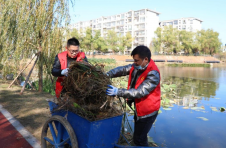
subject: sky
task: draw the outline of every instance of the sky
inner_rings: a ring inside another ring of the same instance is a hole
[[[87,21],[92,19],[96,19],[102,16],[109,16],[127,12],[131,10],[150,9],[156,11],[160,13],[159,18],[160,21],[166,20],[177,19],[185,17],[194,17],[202,20],[202,29],[212,29],[219,33],[219,38],[224,46],[226,43],[226,0],[76,0],[74,6],[70,8],[71,24],[81,21]]]

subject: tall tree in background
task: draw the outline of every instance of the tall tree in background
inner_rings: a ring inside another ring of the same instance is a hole
[[[70,20],[69,15],[69,6],[70,2],[74,2],[74,0],[69,1],[67,0],[26,0],[22,1],[12,0],[0,0],[0,48],[1,62],[3,65],[7,65],[8,57],[12,56],[11,64],[14,63],[18,63],[22,59],[30,58],[32,54],[39,53],[38,63],[39,91],[41,92],[43,89],[43,74],[44,72],[48,73],[49,72],[55,56],[58,52],[62,50],[62,43],[64,30],[62,28],[67,26]],[[43,69],[44,65],[46,67]]]
[[[161,52],[162,50],[162,28],[158,27],[155,32],[156,37],[154,38],[153,39],[152,43],[154,47],[155,52]]]
[[[152,39],[152,43],[155,49],[155,51],[159,52],[163,51],[164,52],[172,52],[176,53],[179,51],[183,50],[186,54],[196,53],[198,52],[212,55],[213,54],[219,52],[220,47],[221,43],[219,39],[219,33],[215,32],[211,29],[198,31],[196,33],[184,30],[180,31],[175,28],[171,26],[165,26],[162,30],[159,26],[155,32],[156,37]]]
[[[201,47],[199,48],[201,48],[201,52],[205,54],[209,54],[211,55],[218,52],[220,49],[221,44],[222,44],[220,40],[219,39],[219,33],[217,32],[215,32],[211,29],[207,29],[209,30],[202,30],[197,32],[196,38]]]
[[[110,49],[115,53],[119,51],[119,39],[116,32],[113,30],[109,30],[107,34],[106,41],[109,48]]]
[[[102,52],[106,52],[108,49],[106,42],[102,36],[101,38],[101,35],[100,30],[96,30],[98,31],[95,31],[94,40],[94,49],[97,51]]]
[[[74,28],[75,29],[71,29],[70,32],[69,31],[66,35],[66,40],[70,38],[74,37],[78,39],[80,43],[80,48],[82,49],[84,45],[83,43],[84,37],[85,35],[83,34],[85,34],[83,30],[81,29],[82,30],[78,30]]]
[[[175,53],[179,51],[179,47],[178,49],[179,45],[178,34],[178,30],[174,28],[171,26],[165,26],[162,33],[162,38],[163,48],[165,52],[169,53],[173,52]]]
[[[129,32],[127,32],[125,36],[120,36],[119,39],[119,51],[123,52],[125,55],[125,50],[129,48],[131,48],[133,39],[131,33]]]
[[[87,52],[88,51],[92,51],[93,49],[93,44],[95,39],[94,38],[92,33],[92,29],[91,28],[87,28],[85,31],[85,34],[82,41],[83,46],[82,49]]]
[[[180,30],[178,34],[179,38],[179,44],[180,42],[179,47],[179,49],[184,50],[184,52],[188,54],[193,52],[193,38],[194,34],[193,32],[189,32],[184,30],[181,31]]]

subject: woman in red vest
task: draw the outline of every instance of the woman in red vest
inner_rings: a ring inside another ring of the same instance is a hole
[[[58,77],[57,81],[56,82],[56,87],[55,89],[56,97],[59,98],[63,87],[61,84],[62,81],[64,76],[67,76],[68,72],[68,67],[69,67],[71,62],[76,61],[83,61],[83,60],[87,62],[87,59],[84,52],[80,52],[79,47],[80,43],[79,42],[76,38],[72,38],[67,41],[66,51],[62,52],[57,55],[56,55],[52,70],[52,75]]]
[[[134,127],[134,132],[133,139],[134,143],[138,146],[148,146],[147,135],[153,124],[158,114],[158,111],[160,107],[160,98],[161,94],[160,85],[160,73],[158,68],[154,62],[151,58],[151,53],[149,48],[145,46],[138,46],[132,51],[131,55],[134,60],[134,64],[118,67],[107,72],[107,75],[112,78],[129,75],[128,88],[126,89],[117,88],[111,85],[108,85],[108,89],[106,91],[107,95],[112,96],[116,96],[125,98],[129,98],[127,100],[128,105],[131,107],[132,102],[134,102],[135,113],[134,118],[135,122]]]

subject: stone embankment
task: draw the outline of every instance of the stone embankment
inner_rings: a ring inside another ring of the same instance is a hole
[[[164,61],[171,60],[182,60],[184,64],[185,63],[204,63],[204,61],[220,61],[217,58],[208,56],[176,56],[160,55],[153,55],[152,58],[154,60],[166,60]],[[117,61],[125,61],[127,59],[131,59],[133,58],[129,55],[94,55],[96,56],[90,55],[92,56],[86,56],[89,58],[100,58],[104,59],[109,58],[115,59]]]

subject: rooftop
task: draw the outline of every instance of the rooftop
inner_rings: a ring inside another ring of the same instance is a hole
[[[203,21],[197,18],[193,17],[185,17],[187,18],[182,18],[169,20],[159,21],[162,22],[168,22],[176,20],[189,19],[193,19],[197,20],[201,22],[203,22]]]

